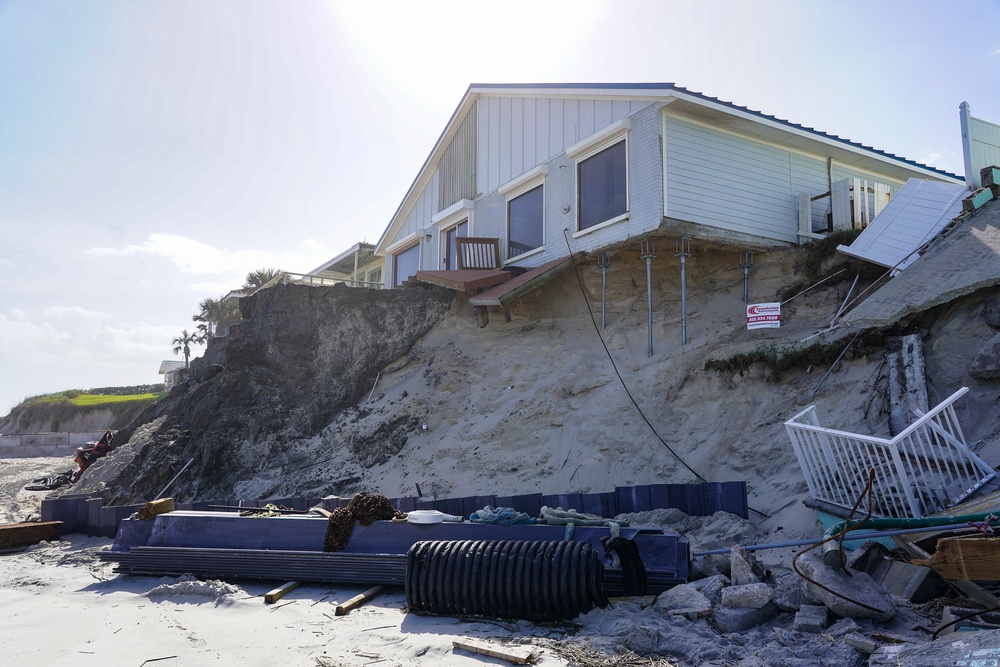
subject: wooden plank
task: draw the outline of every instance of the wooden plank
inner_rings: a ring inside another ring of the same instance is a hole
[[[138,510],[137,518],[141,520],[150,520],[161,514],[171,512],[175,510],[175,502],[173,498],[164,498],[149,502],[143,507]]]
[[[528,664],[534,657],[534,651],[521,651],[505,648],[500,648],[488,643],[471,639],[453,640],[454,647],[475,653],[508,661],[517,664]]]
[[[272,604],[282,598],[283,596],[299,587],[302,583],[295,581],[290,581],[277,588],[274,589],[265,594],[264,599],[265,604]]]
[[[508,271],[470,270],[457,271],[435,270],[419,270],[414,277],[419,281],[455,290],[468,292],[477,289],[491,287],[510,280],[512,274]]]
[[[1000,607],[1000,600],[985,589],[971,581],[961,580],[956,580],[949,582],[971,599],[988,608]],[[913,559],[928,560],[932,555],[925,551],[904,535],[892,536],[893,541]]]
[[[504,283],[469,298],[472,306],[500,306],[510,303],[530,291],[542,285],[573,265],[573,260],[571,255],[552,261],[530,270]]]
[[[50,521],[46,522],[29,522],[0,525],[0,550],[32,545],[44,540],[59,540],[59,527],[63,525],[63,521]]]
[[[385,591],[387,587],[379,585],[369,589],[363,593],[356,596],[341,605],[338,605],[335,609],[335,616],[341,616],[345,615],[350,611],[354,609],[377,596]]]
[[[931,567],[947,580],[1000,580],[1000,539],[986,537],[980,538],[950,537],[939,540],[934,554],[929,559],[911,561],[915,564]]]

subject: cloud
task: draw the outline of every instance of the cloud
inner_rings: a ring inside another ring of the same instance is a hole
[[[241,285],[247,273],[260,268],[277,268],[296,273],[304,273],[332,257],[334,253],[323,243],[314,238],[307,238],[291,249],[276,251],[252,249],[233,250],[216,247],[188,237],[174,234],[153,233],[143,243],[114,247],[99,247],[86,250],[85,254],[100,257],[159,256],[171,262],[181,273],[199,276],[211,276],[218,279],[195,284],[196,289],[211,287],[209,291],[224,293]]]
[[[4,258],[0,258],[0,267],[14,267],[15,263],[12,261]]]
[[[85,309],[79,306],[54,306],[46,309],[42,311],[42,316],[53,320],[66,321],[72,320],[78,322],[82,320],[98,321],[111,319],[111,315],[103,312]]]

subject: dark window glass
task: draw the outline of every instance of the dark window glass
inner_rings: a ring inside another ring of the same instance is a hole
[[[627,209],[626,184],[626,149],[624,140],[580,162],[578,166],[578,193],[579,228],[583,230],[625,213]]]
[[[406,280],[414,276],[419,268],[419,243],[409,248],[398,253],[393,256],[394,268],[394,284],[397,288]]]
[[[449,229],[446,233],[444,265],[446,270],[455,270],[458,268],[457,263],[457,247],[455,239],[458,237],[468,237],[468,221],[464,221],[458,225]]]
[[[509,237],[508,242],[508,259],[539,247],[543,244],[543,186],[540,185],[510,200],[508,204]]]

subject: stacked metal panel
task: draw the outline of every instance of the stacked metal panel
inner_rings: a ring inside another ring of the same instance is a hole
[[[356,525],[345,550],[326,554],[321,550],[328,520],[318,516],[242,517],[235,513],[175,511],[148,521],[124,520],[111,552],[104,552],[102,559],[119,563],[119,572],[157,574],[191,573],[199,576],[395,585],[403,579],[398,563],[416,542],[431,540],[490,540],[561,541],[567,539],[588,543],[599,554],[604,554],[602,539],[610,537],[611,531],[604,527],[577,526],[570,535],[564,526],[532,525],[508,526],[472,523],[446,523],[425,525],[379,521],[369,526]],[[654,529],[622,528],[620,536],[635,540],[647,570],[650,593],[658,593],[688,579],[688,542]],[[605,565],[607,594],[621,594],[622,575]]]

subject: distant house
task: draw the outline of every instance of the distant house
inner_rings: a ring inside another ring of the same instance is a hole
[[[383,283],[383,258],[374,254],[375,245],[361,242],[357,244],[323,264],[308,272],[307,276],[329,279],[333,281],[346,283],[351,286],[374,287],[381,287]]]
[[[170,389],[181,382],[184,369],[184,362],[179,360],[162,360],[159,370],[159,374],[164,376],[164,384],[166,389]]]
[[[374,255],[385,259],[383,281],[391,288],[420,272],[458,269],[455,238],[465,236],[498,240],[500,267],[514,265],[529,269],[552,264],[574,252],[595,250],[653,234],[671,234],[764,246],[800,243],[836,227],[864,226],[911,177],[961,184],[956,175],[832,135],[669,84],[474,84],[468,89],[374,249]]]

